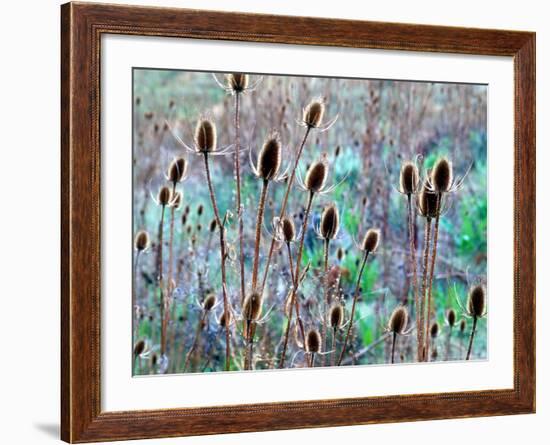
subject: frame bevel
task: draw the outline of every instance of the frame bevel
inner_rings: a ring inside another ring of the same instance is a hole
[[[523,32],[282,16],[82,3],[68,3],[61,6],[61,330],[61,438],[69,443],[315,427],[528,413],[535,412],[535,33]],[[515,74],[514,303],[514,389],[498,390],[241,405],[225,407],[119,412],[101,412],[100,403],[100,101],[100,37],[105,33],[313,45],[505,56],[513,57]]]

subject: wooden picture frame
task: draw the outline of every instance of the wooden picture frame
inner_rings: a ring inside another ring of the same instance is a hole
[[[68,3],[61,7],[61,149],[61,222],[61,290],[61,438],[68,442],[85,442],[331,426],[530,413],[535,412],[535,33],[526,32],[459,28],[328,19],[96,4]],[[258,42],[501,56],[514,57],[515,107],[514,252],[514,315],[514,388],[509,390],[493,390],[241,405],[218,407],[120,412],[102,412],[100,401],[100,282],[100,112],[100,39],[103,34],[117,34]]]

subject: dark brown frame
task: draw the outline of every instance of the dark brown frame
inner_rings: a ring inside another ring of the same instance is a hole
[[[529,413],[535,412],[535,33],[416,25],[161,8],[69,3],[61,6],[61,118],[61,222],[61,290],[61,438],[69,442],[83,442],[345,425]],[[514,389],[260,404],[202,408],[120,412],[102,412],[100,406],[100,172],[100,36],[105,33],[313,45],[506,56],[513,56],[515,75],[515,181],[514,264]]]

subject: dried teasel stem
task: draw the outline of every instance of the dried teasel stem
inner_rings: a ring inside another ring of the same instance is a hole
[[[324,319],[321,328],[321,348],[322,352],[326,352],[326,319],[327,315],[328,293],[328,286],[329,282],[328,275],[328,256],[329,250],[330,238],[326,238],[324,241],[323,258],[323,297],[322,312]],[[325,356],[323,355],[321,359],[321,365],[324,366],[325,364]]]
[[[409,247],[410,251],[410,261],[413,283],[414,302],[415,306],[416,322],[417,348],[417,361],[422,361],[422,338],[421,336],[422,332],[420,325],[421,320],[420,315],[421,310],[420,305],[418,289],[417,264],[416,255],[415,235],[414,226],[414,217],[412,201],[412,197],[410,193],[407,194],[408,216]]]
[[[430,245],[431,233],[431,218],[427,217],[425,224],[424,249],[423,260],[422,296],[421,307],[421,320],[422,331],[421,335],[422,339],[421,343],[422,353],[421,361],[426,361],[427,357],[426,342],[427,332],[426,319],[429,319],[429,316],[426,316],[426,303],[427,294],[426,296],[428,281],[428,266]]]
[[[160,296],[160,308],[161,330],[161,357],[164,357],[166,345],[166,334],[163,322],[164,318],[165,306],[164,281],[163,272],[163,248],[164,238],[163,240],[165,212],[166,207],[171,202],[171,192],[169,188],[164,185],[160,190],[158,196],[158,201],[161,206],[161,216],[159,228],[159,237],[158,250],[159,266],[158,264],[159,273],[158,277]]]
[[[305,343],[305,330],[300,314],[300,307],[299,303],[298,298],[295,298],[294,305],[296,312],[297,321],[299,329],[302,339],[302,343],[306,344]],[[294,283],[295,281],[293,264],[292,253],[289,240],[285,243],[287,247],[287,251],[289,263],[289,268],[291,276],[291,282]],[[289,312],[293,311],[289,308]]]
[[[279,221],[285,216],[289,195],[294,182],[298,165],[304,148],[308,137],[311,131],[312,127],[307,126],[302,140],[289,178],[287,184],[287,186],[283,200],[279,217]],[[262,281],[261,290],[263,293],[269,272],[269,268],[272,258],[276,242],[276,238],[272,236],[272,238],[266,261],[265,269]]]
[[[296,261],[294,276],[294,280],[291,292],[290,309],[284,336],[283,344],[283,348],[279,365],[281,369],[284,367],[286,353],[294,308],[300,279],[301,262],[303,250],[305,235],[307,231],[307,226],[312,205],[315,194],[316,192],[310,191],[308,195],[308,200],[304,216],[302,229]]]
[[[261,238],[261,233],[263,217],[269,182],[268,180],[264,179],[262,182],[262,187],[259,202],[257,214],[255,235],[254,254],[252,276],[252,288],[256,290],[257,284],[257,280],[259,264],[259,254]]]
[[[477,316],[474,315],[473,318],[472,330],[471,331],[469,340],[467,352],[465,360],[470,360],[471,353],[475,334],[477,325]]]
[[[436,213],[434,226],[433,239],[432,243],[433,243],[430,266],[429,274],[428,289],[428,303],[427,312],[426,327],[430,326],[430,322],[432,315],[433,307],[432,309],[433,301],[432,297],[433,283],[437,251],[438,238],[440,217],[441,201],[442,194],[437,192],[436,197]],[[426,347],[425,345],[426,354],[428,354],[430,347],[430,336],[426,334]]]
[[[208,152],[204,151],[203,153],[206,177],[211,201],[217,225],[219,229],[221,266],[222,286],[223,304],[225,317],[229,318],[229,307],[226,282],[226,256],[225,233],[225,228],[221,220],[217,204],[217,202],[211,178],[209,163]],[[226,345],[225,370],[229,372],[230,366],[230,338],[229,331],[227,328],[226,333]]]

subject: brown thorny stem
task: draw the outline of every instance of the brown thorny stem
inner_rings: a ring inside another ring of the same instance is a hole
[[[326,328],[327,318],[327,309],[329,293],[328,290],[328,256],[330,239],[326,238],[324,241],[324,290],[322,310],[323,318],[323,322],[321,326],[321,352],[326,352],[326,336],[327,332]],[[321,358],[321,366],[325,366],[325,355],[323,354]]]
[[[137,276],[138,262],[141,251],[137,250],[134,262],[133,273],[132,296],[132,329],[134,340],[137,340],[138,335],[139,331],[139,320],[136,316],[136,310],[137,300],[136,296]]]
[[[289,178],[282,205],[280,214],[279,215],[279,221],[285,216],[286,208],[289,196],[290,191],[292,187],[295,177],[298,164],[304,147],[308,136],[311,130],[312,129],[308,126],[306,130],[296,157],[290,178]],[[271,242],[269,251],[265,266],[264,276],[262,280],[261,293],[263,293],[267,279],[270,264],[275,246],[276,239],[273,235]]]
[[[412,272],[414,300],[415,304],[417,333],[417,361],[421,361],[422,353],[421,339],[420,318],[419,316],[420,312],[420,307],[418,291],[417,265],[416,260],[416,252],[414,228],[412,205],[412,199],[411,194],[407,194],[408,206],[408,222],[409,236],[410,258]]]
[[[334,327],[332,333],[332,337],[331,356],[331,366],[335,366],[336,352],[336,345],[337,327]]]
[[[204,158],[206,177],[215,218],[220,232],[220,247],[221,263],[222,287],[224,311],[225,320],[229,320],[228,300],[226,288],[226,279],[225,258],[226,260],[225,244],[224,227],[220,218],[218,207],[211,179],[208,157],[208,153],[204,152]],[[229,329],[226,329],[226,371],[229,371],[230,365],[230,340]]]
[[[163,237],[164,225],[165,205],[162,205],[161,215],[161,219],[159,231],[159,244],[158,248],[159,256],[159,277],[158,275],[160,293],[161,331],[161,358],[164,358],[165,350],[165,342],[166,344],[164,325],[164,314],[165,310],[164,305],[164,292],[163,285],[164,287],[163,272]]]
[[[428,260],[429,254],[430,236],[431,230],[431,218],[427,216],[425,226],[424,250],[423,267],[422,293],[421,310],[421,321],[422,333],[421,337],[422,351],[422,361],[426,361],[425,338],[427,331],[425,328],[426,293],[427,285]]]
[[[183,372],[186,372],[187,366],[188,368],[189,361],[193,354],[196,348],[203,328],[203,324],[206,318],[207,313],[204,309],[202,314],[198,321],[197,329],[191,346],[186,356],[183,369]]]
[[[239,226],[238,228],[240,273],[241,299],[241,305],[243,304],[245,296],[245,285],[244,262],[243,237],[243,222],[241,208],[241,191],[240,168],[240,93],[236,91],[235,96],[235,162],[236,186],[236,199],[238,222]]]
[[[294,307],[296,311],[297,316],[297,320],[301,335],[302,339],[302,344],[305,344],[305,331],[300,315],[300,308],[299,304],[298,299],[295,298],[295,303]],[[292,255],[290,246],[290,242],[286,242],[289,262],[289,267],[291,278],[292,283],[294,283],[294,275]]]
[[[253,264],[252,279],[252,289],[256,290],[257,282],[258,271],[259,261],[259,254],[261,238],[261,231],[264,211],[266,198],[269,184],[269,180],[263,180],[261,193],[259,203],[257,214],[256,225],[255,243]]]
[[[429,282],[428,293],[428,307],[426,325],[426,332],[428,332],[430,324],[432,313],[432,291],[434,274],[437,251],[437,247],[439,227],[440,215],[441,197],[441,193],[438,193],[436,199],[436,213],[433,237],[433,247],[430,268]],[[425,349],[426,353],[426,358],[429,359],[430,345],[430,335],[426,335],[426,345]]]
[[[473,342],[477,324],[477,316],[474,315],[473,318],[473,322],[472,329],[469,341],[468,349],[467,351],[466,360],[469,360],[470,358]]]
[[[168,279],[166,285],[166,299],[167,305],[162,322],[163,324],[165,342],[167,342],[168,323],[170,316],[170,312],[169,307],[171,298],[173,273],[173,249],[174,227],[175,212],[175,208],[172,204],[170,211],[170,223],[169,246],[168,269]],[[172,192],[172,198],[176,197],[175,196],[176,185],[174,181]]]
[[[291,293],[290,309],[284,336],[283,348],[279,365],[281,369],[284,367],[285,357],[287,348],[290,329],[296,297],[300,280],[300,271],[303,248],[305,236],[307,229],[307,225],[315,192],[309,192],[308,200],[304,217],[301,236],[299,246],[296,262],[294,276],[294,280]]]
[[[355,310],[362,276],[366,263],[369,253],[368,251],[365,251],[356,283],[350,317],[349,324],[341,351],[340,356],[338,360],[337,366],[341,366],[340,365],[346,352],[346,348],[353,325]]]
[[[394,359],[395,347],[396,343],[397,335],[394,331],[393,333],[391,355],[391,364],[394,364]]]

